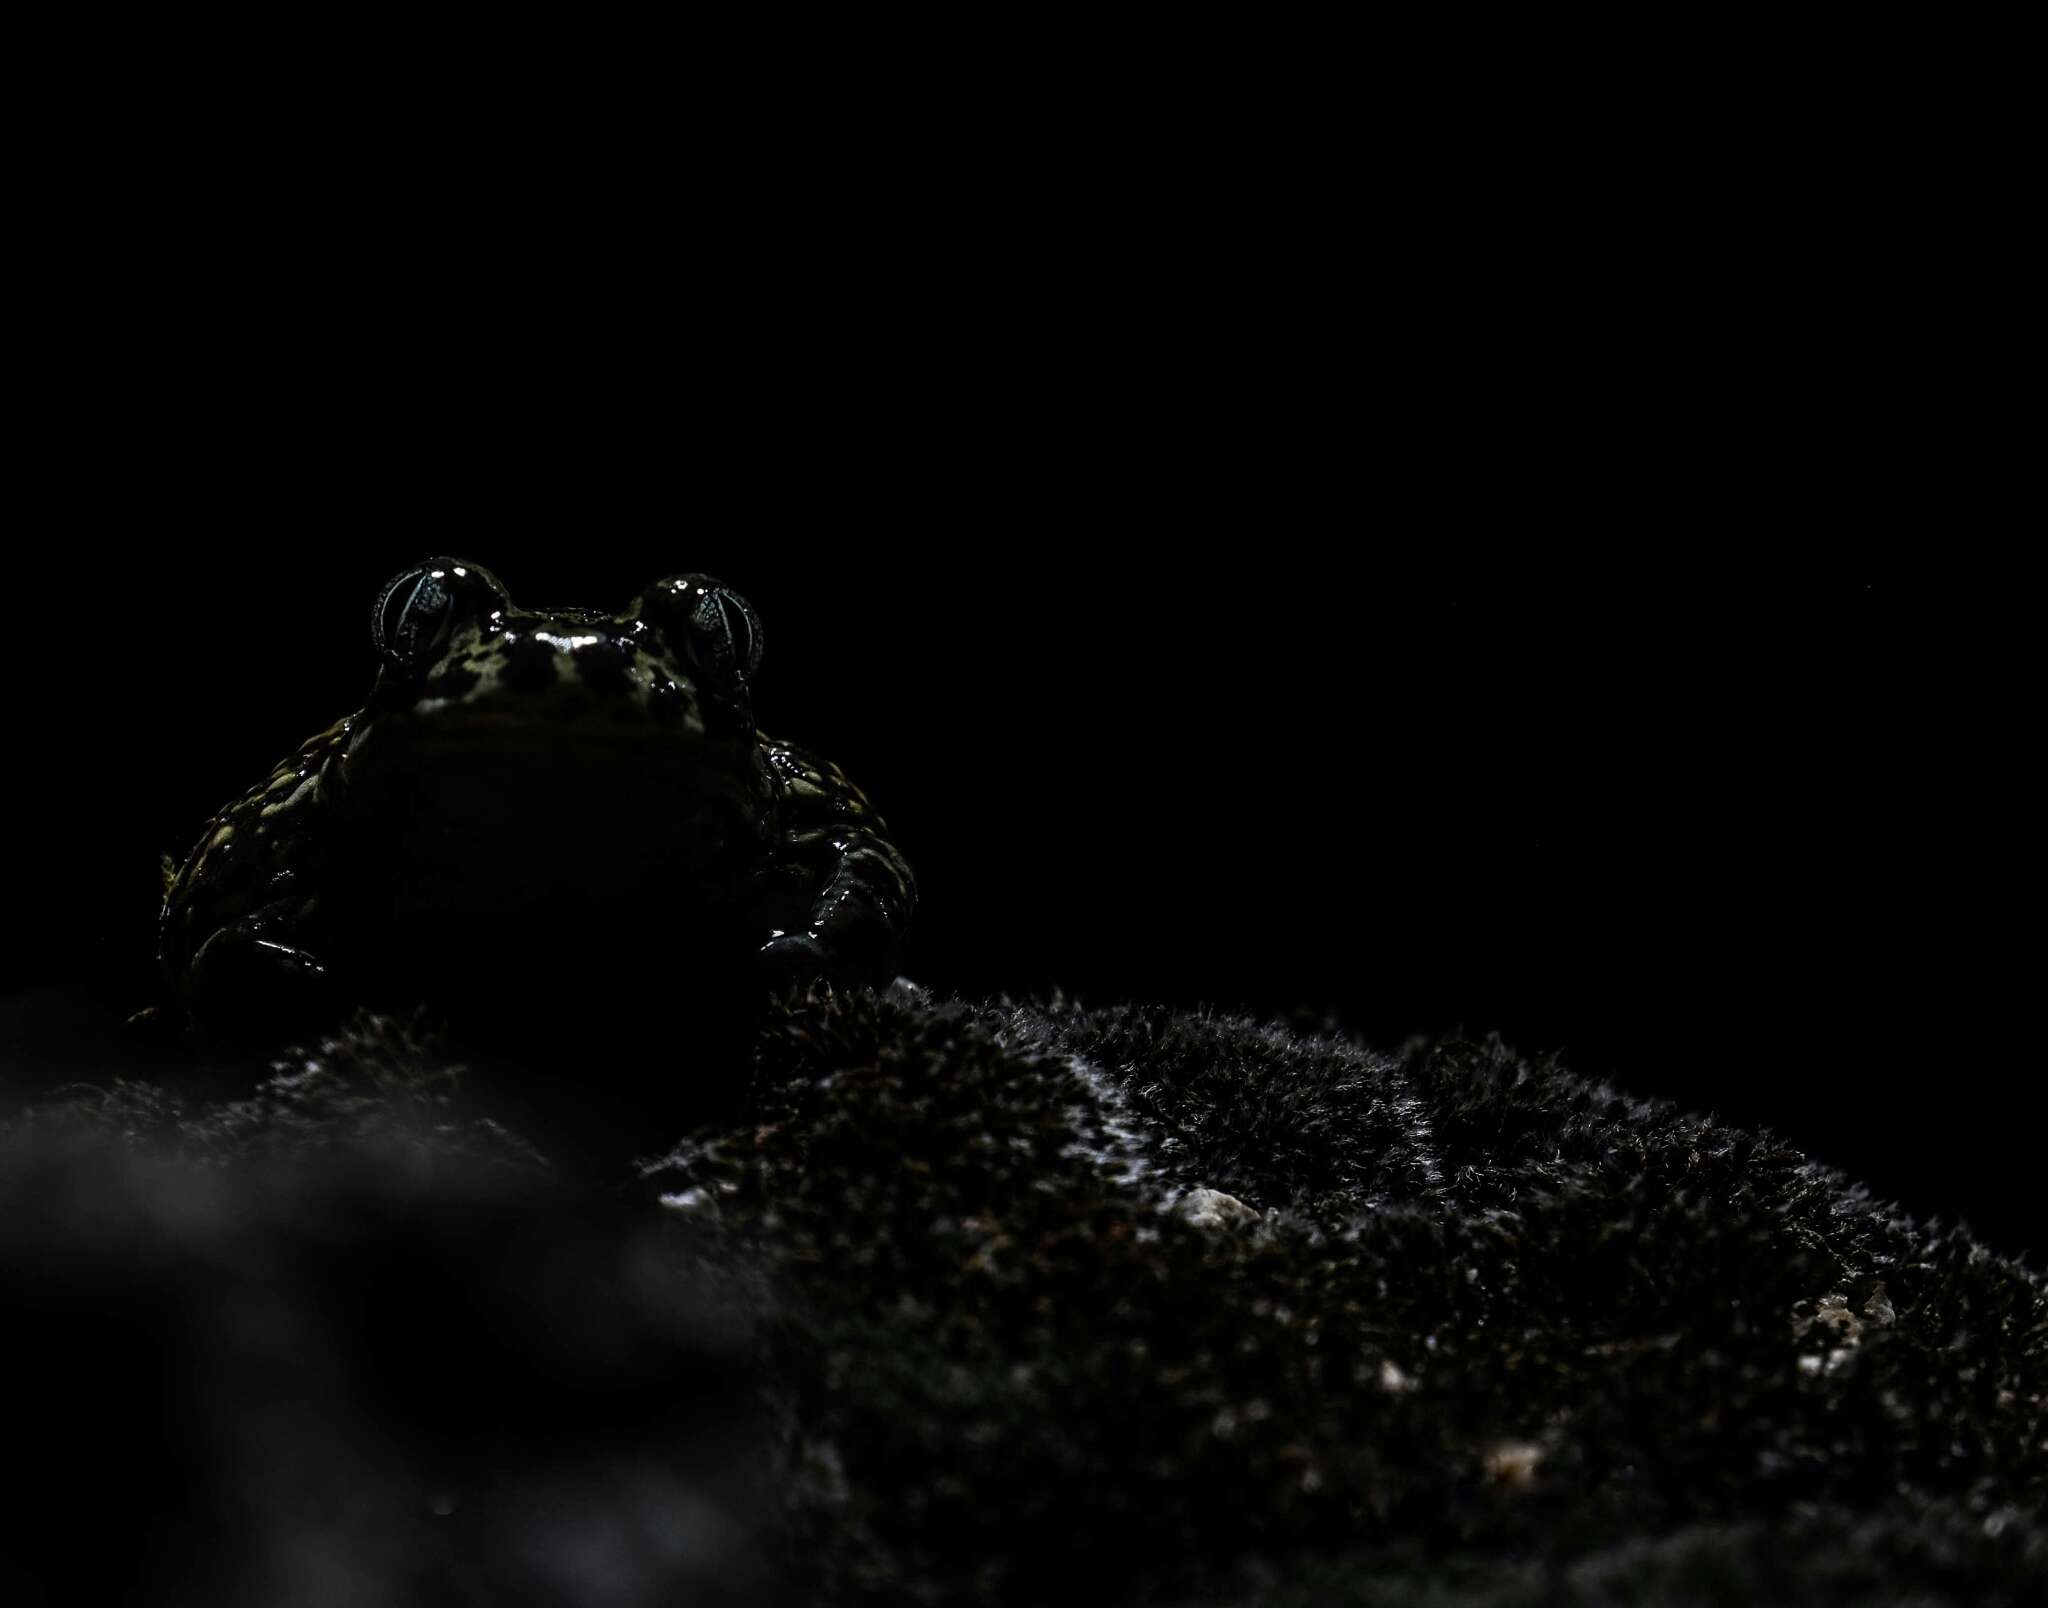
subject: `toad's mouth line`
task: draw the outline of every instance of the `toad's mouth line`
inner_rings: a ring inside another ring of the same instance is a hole
[[[351,762],[370,768],[398,765],[453,763],[557,764],[587,761],[660,773],[680,769],[746,771],[760,745],[751,727],[743,732],[708,731],[694,710],[685,717],[660,716],[636,706],[595,705],[537,710],[513,707],[460,708],[385,717],[351,746]]]
[[[506,706],[422,705],[393,723],[421,735],[524,733],[571,736],[581,732],[632,735],[644,741],[651,736],[701,736],[701,723],[695,718],[658,718],[642,706],[591,701],[583,704],[571,698],[556,707],[540,708]]]

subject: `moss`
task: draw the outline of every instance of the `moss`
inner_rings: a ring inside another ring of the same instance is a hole
[[[635,1166],[614,1197],[628,1224],[658,1219],[661,1262],[744,1348],[768,1416],[757,1458],[774,1501],[756,1536],[798,1601],[1442,1604],[2022,1602],[2048,1587],[2048,1300],[2039,1274],[1940,1223],[1920,1224],[1777,1140],[1526,1061],[1498,1042],[1416,1042],[1396,1054],[1239,1017],[1137,1006],[941,1001],[902,985],[884,994],[811,992],[772,1011],[742,1068],[748,1109]],[[193,1109],[139,1087],[64,1108],[135,1144],[154,1133],[215,1167],[342,1144],[457,1151],[544,1179],[535,1157],[491,1117],[490,1086],[447,1083],[438,1051],[396,1026],[369,1018],[280,1068],[253,1100]],[[1175,1206],[1193,1188],[1225,1191],[1259,1215],[1199,1224]]]
[[[803,1485],[791,1520],[821,1590],[939,1600],[1202,1594],[1252,1561],[1315,1601],[1339,1578],[1355,1600],[1538,1601],[1560,1589],[1601,1602],[1774,1591],[1840,1602],[1933,1592],[1978,1602],[2043,1571],[2048,1312],[2039,1276],[1949,1228],[1921,1227],[1780,1142],[1527,1062],[1498,1043],[1416,1043],[1397,1056],[1226,1015],[1008,1004],[972,1009],[902,994],[809,999],[780,1020],[756,1057],[757,1126],[698,1138],[649,1175],[668,1192],[719,1203],[690,1227],[768,1261],[788,1302],[773,1324],[774,1365],[807,1448],[843,1472],[825,1500]],[[1193,1185],[1223,1190],[1265,1213],[1251,1229],[1198,1229],[1167,1208]]]

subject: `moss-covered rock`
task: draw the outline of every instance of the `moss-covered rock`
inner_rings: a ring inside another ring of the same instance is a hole
[[[2022,1603],[2048,1592],[2048,1297],[2039,1274],[1940,1224],[1920,1225],[1783,1143],[1523,1060],[1499,1043],[1417,1042],[1396,1055],[1245,1018],[1151,1008],[939,1001],[901,984],[884,995],[812,993],[771,1012],[752,1048],[746,1109],[596,1184],[556,1177],[491,1117],[489,1080],[450,1085],[433,1049],[374,1019],[287,1063],[254,1100],[194,1110],[138,1089],[47,1108],[16,1135],[17,1147],[96,1125],[127,1155],[159,1145],[216,1169],[341,1152],[453,1155],[505,1182],[533,1224],[566,1215],[632,1247],[633,1279],[586,1281],[579,1298],[696,1357],[742,1368],[759,1413],[743,1451],[720,1442],[734,1491],[718,1510],[752,1537],[719,1564],[745,1591],[802,1601],[1530,1604],[1560,1602]],[[672,1501],[700,1506],[722,1478],[674,1416]],[[650,1564],[617,1601],[658,1601],[676,1585]],[[517,1254],[489,1278],[547,1304]],[[661,1327],[678,1290],[699,1328]],[[421,1455],[400,1431],[392,1478]],[[670,1292],[648,1306],[647,1267]]]

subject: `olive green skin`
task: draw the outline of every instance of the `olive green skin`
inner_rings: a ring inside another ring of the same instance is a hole
[[[530,1008],[540,995],[591,995],[594,1008],[683,1008],[751,981],[758,991],[818,976],[853,985],[886,980],[916,903],[915,879],[866,797],[832,762],[755,729],[745,676],[710,677],[648,613],[657,604],[703,594],[706,577],[677,577],[648,589],[623,613],[499,606],[461,620],[428,657],[382,670],[367,705],[317,733],[209,821],[181,867],[167,868],[158,953],[173,1005],[191,1024],[232,1033],[282,1032],[351,1005],[430,1005],[444,988],[483,996],[483,1009]]]

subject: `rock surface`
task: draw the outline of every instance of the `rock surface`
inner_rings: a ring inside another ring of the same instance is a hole
[[[380,1018],[293,1056],[247,1101],[203,1104],[135,1083],[46,1101],[5,1136],[0,1255],[24,1377],[57,1382],[73,1422],[31,1449],[60,1505],[86,1490],[110,1534],[145,1538],[81,1561],[23,1522],[18,1579],[97,1568],[111,1587],[184,1582],[191,1601],[1438,1603],[2014,1603],[2048,1591],[2048,1301],[2040,1274],[1939,1222],[1921,1224],[1775,1140],[1527,1062],[1497,1043],[1419,1042],[1394,1055],[1240,1018],[1147,1008],[943,1001],[901,984],[884,994],[808,995],[773,1014],[734,1076],[746,1108],[596,1180],[549,1165],[549,1136],[497,1122],[488,1081],[451,1074],[447,1052]]]

